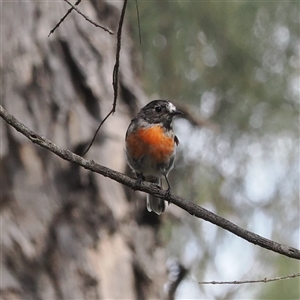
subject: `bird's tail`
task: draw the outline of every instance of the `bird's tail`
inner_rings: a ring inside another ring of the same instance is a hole
[[[159,215],[164,212],[165,208],[165,201],[162,199],[149,194],[147,194],[147,209],[150,213],[152,211]],[[157,178],[152,180],[149,182],[155,183],[161,186],[162,186],[161,178]]]

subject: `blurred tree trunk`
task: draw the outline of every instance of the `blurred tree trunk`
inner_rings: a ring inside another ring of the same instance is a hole
[[[33,144],[1,120],[1,270],[1,299],[130,299],[163,298],[163,287],[166,277],[164,250],[160,247],[157,233],[159,222],[155,215],[145,213],[144,195],[130,191],[117,183],[68,163],[49,152]],[[74,11],[66,19],[52,35],[48,37],[50,31],[70,7],[64,2],[23,1],[2,2],[1,29],[2,33],[1,102],[5,109],[34,131],[47,137],[60,146],[80,154],[91,139],[100,121],[111,109],[113,97],[112,77],[116,48],[116,34],[111,35],[92,25]],[[124,154],[124,134],[131,118],[146,99],[136,83],[132,62],[132,48],[128,28],[123,29],[120,69],[120,95],[116,113],[110,117],[102,128],[94,145],[88,154],[88,158],[119,171],[127,170]],[[118,24],[122,2],[91,0],[80,3],[79,9],[95,21],[116,31]]]

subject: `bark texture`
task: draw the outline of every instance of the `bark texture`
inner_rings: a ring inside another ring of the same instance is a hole
[[[68,163],[41,148],[37,147],[1,120],[0,174],[1,178],[0,208],[1,216],[1,299],[135,299],[164,298],[163,285],[166,280],[165,253],[157,236],[159,224],[156,215],[145,212],[144,194],[134,193],[115,182]],[[2,2],[1,31],[2,35],[1,102],[5,109],[36,132],[47,137],[60,146],[81,154],[91,139],[98,124],[111,109],[113,96],[112,77],[116,48],[116,37],[92,25],[74,11],[67,18],[49,38],[50,31],[70,7],[64,2],[21,1]],[[147,100],[137,83],[133,70],[132,46],[128,29],[125,24],[122,37],[122,50],[120,60],[120,94],[116,113],[105,123],[87,157],[101,164],[122,172],[127,171],[124,152],[124,140],[125,132],[131,118]],[[81,2],[78,8],[96,22],[116,32],[123,2],[90,0]]]

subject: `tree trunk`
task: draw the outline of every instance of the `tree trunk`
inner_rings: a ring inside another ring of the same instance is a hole
[[[130,299],[164,298],[163,285],[166,280],[165,253],[157,236],[160,221],[156,216],[145,211],[144,194],[134,193],[115,182],[66,162],[49,152],[36,146],[1,120],[1,295],[1,299]],[[34,131],[45,136],[60,146],[82,154],[93,135],[99,123],[111,109],[113,100],[112,75],[116,52],[116,34],[112,35],[92,25],[76,12],[72,11],[60,26],[48,37],[49,32],[59,21],[70,7],[64,2],[22,1],[2,2],[1,31],[2,35],[1,94],[1,103],[6,110]],[[120,90],[116,113],[110,117],[101,129],[95,142],[86,157],[116,170],[130,172],[126,166],[124,151],[124,135],[130,120],[140,106],[146,103],[146,98],[139,88],[133,71],[131,39],[126,24],[123,30],[120,63]],[[78,8],[94,21],[116,32],[123,2],[91,0],[81,2]]]

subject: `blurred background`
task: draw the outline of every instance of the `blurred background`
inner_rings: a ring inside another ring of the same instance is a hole
[[[230,220],[240,226],[272,240],[298,248],[300,244],[299,219],[299,99],[300,84],[299,61],[300,42],[299,29],[299,2],[287,1],[276,2],[258,1],[138,1],[140,23],[141,45],[139,41],[139,31],[135,4],[130,4],[130,22],[143,86],[152,100],[159,97],[173,100],[178,106],[186,108],[200,123],[200,127],[182,119],[175,121],[175,129],[180,141],[178,160],[171,174],[174,192]],[[198,281],[212,280],[221,281],[256,279],[296,273],[300,270],[299,262],[275,254],[252,245],[215,226],[191,217],[171,206],[161,229],[169,256],[179,260],[191,271],[179,287],[176,298],[215,299],[300,299],[299,279],[264,284],[216,286],[198,285]]]
[[[300,61],[299,1],[137,1],[140,23],[139,29],[136,1],[130,0],[127,7],[122,37],[117,112],[106,121],[86,158],[134,177],[125,162],[124,139],[128,124],[140,108],[152,99],[160,98],[170,100],[186,113],[186,118],[176,119],[174,128],[180,141],[175,168],[169,176],[174,193],[200,205],[244,228],[269,239],[300,249],[299,160],[299,125]],[[169,299],[269,299],[300,300],[299,278],[269,283],[234,285],[200,285],[198,281],[225,281],[262,279],[288,275],[300,272],[299,262],[253,245],[214,225],[195,218],[173,205],[168,206],[165,213],[159,216],[145,210],[145,194],[132,191],[116,182],[68,163],[34,144],[1,120],[0,174],[1,178],[0,209],[1,224],[0,291],[2,300],[31,299]],[[99,123],[111,109],[113,99],[112,78],[116,49],[116,37],[92,25],[73,11],[48,38],[50,32],[71,7],[64,1],[17,0],[0,2],[1,17],[0,100],[5,109],[30,128],[62,147],[81,155],[92,138]],[[85,0],[77,6],[90,19],[116,32],[123,1]]]

